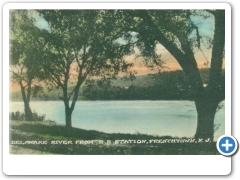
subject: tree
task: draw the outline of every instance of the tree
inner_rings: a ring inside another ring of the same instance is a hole
[[[225,36],[225,10],[209,10],[203,11],[177,10],[135,10],[128,12],[128,18],[130,17],[136,21],[129,30],[139,33],[138,34],[138,46],[141,50],[142,55],[148,57],[157,63],[162,60],[156,54],[155,48],[158,43],[162,44],[175,58],[182,68],[187,78],[192,91],[193,99],[195,103],[197,112],[197,126],[195,138],[208,138],[213,139],[214,131],[214,118],[218,105],[224,98],[225,85],[224,84],[224,77],[222,74],[222,65],[224,56]],[[207,43],[207,44],[212,46],[212,52],[209,75],[209,82],[206,88],[204,86],[199,71],[194,53],[197,49],[201,51],[202,43],[207,40],[199,33],[198,27],[191,18],[193,16],[203,16],[206,18],[214,18],[214,31],[212,41]]]
[[[66,127],[72,127],[72,114],[79,95],[79,90],[84,81],[93,76],[95,80],[99,80],[99,76],[104,81],[115,77],[119,71],[127,72],[132,63],[127,63],[124,59],[124,55],[131,53],[131,44],[124,44],[118,41],[122,34],[115,21],[115,11],[93,10],[39,10],[39,12],[48,23],[50,27],[50,31],[44,31],[42,35],[43,38],[42,43],[46,56],[41,62],[42,66],[49,81],[53,83],[57,87],[62,89],[62,96],[59,98],[64,101],[65,112]]]
[[[37,95],[37,94],[41,88],[40,82],[43,77],[42,70],[38,63],[40,57],[41,59],[41,54],[39,45],[37,41],[37,37],[39,32],[38,28],[34,26],[34,20],[31,16],[33,11],[17,10],[11,10],[10,13],[10,67],[11,79],[13,83],[17,83],[20,87],[23,100],[24,104],[25,120],[33,120],[32,111],[30,107],[30,100],[32,95]]]

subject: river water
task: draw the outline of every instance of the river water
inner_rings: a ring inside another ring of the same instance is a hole
[[[76,127],[89,130],[95,130],[110,133],[139,133],[162,136],[167,135],[181,137],[193,137],[196,130],[197,122],[197,115],[194,102],[190,101],[163,101],[158,101],[78,101],[73,112],[72,119],[72,123],[73,127]],[[59,124],[65,124],[65,116],[64,105],[62,101],[35,101],[30,103],[31,109],[39,114],[46,114],[46,119],[53,120]],[[214,139],[217,140],[224,132],[225,113],[224,102],[222,102],[223,107],[216,113],[215,120],[215,124],[220,125],[218,130],[215,133]],[[23,112],[24,107],[22,102],[10,102],[10,111],[19,111]]]

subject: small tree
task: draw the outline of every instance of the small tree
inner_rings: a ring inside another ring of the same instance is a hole
[[[133,64],[125,62],[123,56],[130,53],[131,49],[129,44],[125,45],[118,42],[118,39],[122,34],[115,21],[115,11],[108,11],[98,10],[100,11],[88,10],[40,10],[38,11],[49,24],[50,28],[49,32],[45,31],[43,34],[44,39],[43,43],[46,56],[41,62],[43,68],[48,79],[58,87],[62,89],[62,97],[59,98],[64,101],[66,120],[66,127],[72,127],[72,114],[79,95],[79,89],[85,80],[90,77],[94,77],[98,80],[100,76],[102,80],[115,77],[119,71],[127,72],[127,69]]]
[[[25,116],[25,120],[33,120],[32,111],[30,107],[30,101],[32,94],[36,95],[41,88],[40,84],[40,80],[44,78],[43,77],[42,70],[38,63],[41,57],[40,47],[37,40],[37,35],[40,31],[38,28],[34,26],[34,19],[31,18],[32,11],[20,10],[11,10],[10,13],[10,67],[11,81],[19,85],[21,89],[22,99],[23,97]]]

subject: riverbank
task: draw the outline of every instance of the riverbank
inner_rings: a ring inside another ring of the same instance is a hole
[[[212,155],[219,154],[217,150],[214,142],[201,142],[201,140],[197,140],[184,138],[178,138],[167,136],[163,137],[140,134],[134,134],[106,133],[90,130],[85,130],[77,128],[72,128],[70,129],[51,122],[20,121],[19,121],[10,120],[10,154],[55,154],[78,155],[204,155]]]

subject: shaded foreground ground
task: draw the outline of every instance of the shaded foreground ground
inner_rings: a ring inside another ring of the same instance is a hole
[[[10,120],[10,154],[57,154],[80,155],[215,155],[219,154],[216,148],[216,142],[202,142],[201,140],[197,140],[184,138],[177,138],[168,136],[162,137],[140,134],[123,134],[117,133],[112,134],[89,130],[85,130],[76,128],[68,129],[63,126],[57,125],[53,123],[30,121],[16,121]]]

